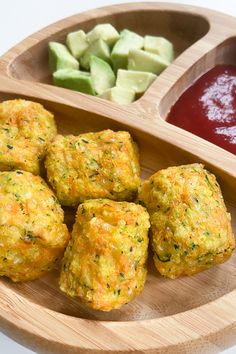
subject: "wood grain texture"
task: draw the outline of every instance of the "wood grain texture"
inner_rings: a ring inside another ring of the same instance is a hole
[[[141,154],[142,177],[146,178],[157,170],[169,166],[202,161],[217,177],[221,185],[228,208],[231,212],[234,232],[236,233],[236,156],[200,138],[167,123],[165,119],[170,108],[186,88],[200,75],[218,63],[235,63],[236,55],[236,19],[211,11],[195,7],[151,2],[112,6],[73,16],[54,24],[31,36],[4,55],[0,61],[0,100],[11,99],[18,96],[36,100],[42,103],[55,114],[59,132],[64,134],[97,131],[108,128],[129,130],[139,145]],[[92,310],[65,296],[59,291],[57,284],[58,270],[36,281],[16,285],[4,278],[0,282],[0,328],[19,341],[41,353],[161,353],[170,354],[219,352],[228,345],[236,342],[236,253],[226,263],[194,276],[171,280],[161,278],[154,268],[150,251],[148,276],[144,291],[136,300],[118,310],[107,313]],[[110,22],[119,29],[126,28],[132,29],[142,34],[159,34],[167,37],[173,42],[176,49],[177,58],[156,80],[141,99],[127,106],[122,106],[90,96],[51,86],[47,63],[47,44],[49,40],[64,40],[66,33],[79,28],[86,30],[101,22]],[[69,224],[73,223],[74,211],[66,208],[66,219]]]

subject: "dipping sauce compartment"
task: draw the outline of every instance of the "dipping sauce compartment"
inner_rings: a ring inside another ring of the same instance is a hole
[[[171,109],[167,119],[168,122],[195,134],[235,154],[236,154],[236,66],[228,65],[218,65],[203,75],[190,87],[183,93],[179,99]]]
[[[236,154],[235,149],[236,140],[235,123],[235,112],[230,114],[228,118],[224,115],[224,123],[220,122],[219,116],[219,112],[222,114],[225,109],[232,111],[235,106],[235,83],[234,76],[236,79],[236,37],[231,37],[221,42],[205,54],[193,65],[186,69],[185,76],[185,86],[182,79],[176,82],[162,98],[159,105],[158,110],[161,118],[172,124],[196,135],[223,148],[231,153]],[[221,76],[219,70],[223,70],[230,66],[230,70],[224,79],[219,77],[217,82],[220,87],[221,94],[212,83],[217,80],[216,76]],[[208,120],[209,126],[207,127],[207,120],[198,112],[202,109],[206,113],[207,108],[211,117]],[[178,113],[174,107],[176,103],[178,107],[179,118],[174,123],[174,118],[170,116],[170,112],[174,110],[176,115]],[[182,96],[186,97],[183,110],[179,110],[182,100]],[[199,102],[198,100],[201,95],[203,96]],[[210,105],[209,98],[214,107]],[[215,114],[216,107],[218,107],[218,110]],[[209,86],[211,86],[211,90],[209,92]],[[217,114],[217,122],[216,117],[212,117]],[[208,71],[213,70],[212,74]],[[189,102],[192,96],[191,104]],[[228,94],[230,89],[231,95]],[[214,67],[222,67],[218,69]],[[206,96],[206,89],[208,92]]]

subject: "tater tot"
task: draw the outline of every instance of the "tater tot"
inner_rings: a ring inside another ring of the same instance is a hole
[[[65,253],[60,279],[60,286],[61,290],[71,297],[75,297],[79,299],[88,306],[94,309],[105,311],[119,308],[124,304],[134,299],[143,289],[147,273],[146,264],[148,252],[148,240],[149,218],[147,211],[141,206],[133,203],[125,202],[119,202],[103,199],[87,201],[79,206],[72,234],[72,238]]]
[[[235,246],[235,239],[232,231],[230,214],[227,212],[219,185],[214,175],[206,170],[201,164],[193,164],[175,167],[171,167],[159,171],[144,182],[140,190],[139,197],[139,201],[146,206],[150,214],[152,238],[152,245],[154,252],[154,259],[156,267],[162,275],[171,278],[175,278],[181,275],[191,275],[199,272],[226,261],[231,256]]]
[[[89,199],[106,198],[119,201],[125,200],[131,201],[136,197],[140,181],[139,175],[140,171],[138,156],[138,150],[136,145],[128,132],[115,132],[111,130],[105,130],[97,133],[88,133],[77,136],[70,135],[66,136],[58,135],[49,147],[45,163],[48,179],[62,205],[75,207],[79,204]]]
[[[41,104],[21,99],[15,99],[0,103],[0,171],[8,171],[18,169],[28,171],[36,175],[40,173],[40,163],[43,159],[45,155],[47,146],[56,134],[57,132],[53,114],[46,110]]]
[[[63,222],[64,218],[64,213],[55,196],[41,177],[32,174],[28,172],[16,170],[18,171],[0,172],[0,276],[7,276],[16,282],[37,279],[55,267],[58,260],[62,257],[69,240],[69,234],[66,226]]]

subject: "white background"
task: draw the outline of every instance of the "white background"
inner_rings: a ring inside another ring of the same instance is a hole
[[[0,0],[1,7],[0,14],[0,55],[16,44],[27,36],[40,29],[58,20],[73,14],[90,9],[107,5],[118,3],[133,2],[132,0],[78,0]],[[181,0],[174,1],[168,0],[168,2],[190,4],[205,7],[224,12],[228,14],[236,16],[236,4],[235,0]],[[23,347],[0,332],[0,354],[32,354],[33,352]],[[236,354],[236,346],[233,347],[221,353],[224,354]]]

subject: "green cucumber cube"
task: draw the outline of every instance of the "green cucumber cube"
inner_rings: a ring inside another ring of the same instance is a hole
[[[95,92],[93,88],[91,76],[89,73],[77,70],[69,69],[62,69],[53,73],[53,80],[55,84],[56,85],[65,88],[85,93],[92,95],[95,95]]]
[[[49,42],[48,46],[49,60],[49,67],[51,71],[52,72],[56,71],[60,69],[79,69],[79,63],[71,54],[65,45],[62,44],[57,42]]]
[[[105,91],[103,94],[99,95],[100,98],[103,98],[122,105],[128,104],[134,101],[135,99],[135,92],[131,89],[120,87],[114,87]]]
[[[114,86],[115,84],[116,78],[114,73],[110,65],[106,62],[99,58],[95,56],[91,56],[90,61],[90,69],[93,86],[94,89],[97,94],[101,94],[106,90]]]
[[[128,57],[130,49],[140,49],[143,47],[144,41],[143,37],[135,33],[128,30],[124,30],[121,32],[121,36],[114,46],[111,55],[111,59],[114,71],[116,72],[119,68],[127,69],[128,61]]]
[[[141,50],[136,49],[132,49],[129,53],[128,66],[128,70],[143,71],[152,73],[157,75],[161,73],[169,64],[170,63],[158,55]]]
[[[134,71],[119,69],[117,75],[116,87],[127,88],[133,90],[136,94],[140,95],[143,94],[156,78],[157,76],[151,73],[138,71]]]
[[[90,58],[91,56],[95,56],[100,58],[107,62],[110,62],[110,50],[108,45],[104,40],[100,39],[97,40],[91,44],[89,46],[82,57],[80,59],[80,63],[83,68],[87,70],[91,69],[90,68]]]
[[[79,31],[69,33],[67,36],[66,41],[66,43],[70,51],[75,58],[78,59],[82,56],[88,47],[89,45],[86,38],[86,35],[83,30],[79,30]]]
[[[149,36],[145,36],[144,39],[144,50],[158,55],[169,62],[170,63],[173,61],[174,57],[174,53],[173,44],[165,38],[163,37]]]
[[[91,31],[87,33],[87,39],[90,44],[99,39],[100,39],[104,40],[111,48],[119,38],[120,36],[116,29],[110,24],[106,23],[107,24],[99,24],[94,27]]]

